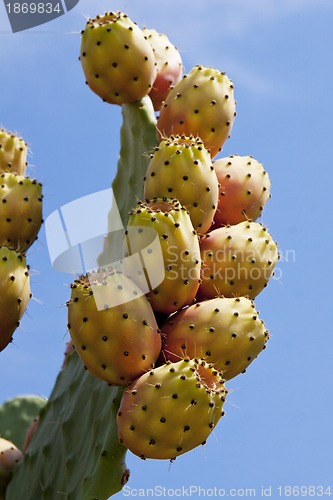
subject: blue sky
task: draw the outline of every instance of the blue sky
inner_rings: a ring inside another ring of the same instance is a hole
[[[165,32],[180,51],[187,72],[196,64],[211,65],[226,73],[234,82],[238,113],[231,136],[220,155],[250,154],[263,163],[272,181],[272,198],[267,204],[262,219],[279,245],[282,257],[277,267],[277,276],[255,301],[271,334],[268,348],[250,367],[247,373],[230,381],[227,413],[205,446],[179,458],[172,465],[164,461],[141,461],[128,453],[127,463],[132,473],[129,486],[133,488],[199,486],[203,488],[256,488],[258,497],[262,486],[273,486],[272,498],[279,498],[277,485],[332,486],[333,438],[332,423],[333,329],[331,319],[331,284],[332,280],[331,247],[332,149],[333,7],[331,0],[218,0],[190,2],[170,0],[160,4],[152,0],[107,2],[80,0],[79,4],[66,15],[38,28],[15,34],[11,33],[4,7],[0,5],[0,125],[20,133],[30,145],[29,174],[44,183],[44,217],[62,205],[83,196],[109,187],[115,173],[119,148],[120,108],[103,103],[86,87],[78,58],[81,30],[85,23],[85,16],[94,16],[107,10],[123,10],[140,25]],[[65,343],[68,339],[65,303],[69,296],[70,275],[54,272],[50,262],[43,228],[37,241],[27,254],[33,272],[32,289],[36,300],[32,300],[12,345],[0,354],[0,402],[19,394],[34,393],[48,396],[61,365]]]

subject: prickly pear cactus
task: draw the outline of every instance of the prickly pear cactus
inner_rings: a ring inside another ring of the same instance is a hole
[[[130,476],[124,461],[127,448],[143,459],[174,459],[205,442],[223,415],[223,406],[227,392],[225,382],[242,372],[264,348],[269,334],[252,301],[268,282],[278,258],[278,247],[264,226],[247,218],[260,216],[268,195],[268,185],[260,185],[259,196],[254,196],[254,187],[247,187],[246,196],[256,200],[259,212],[253,215],[244,203],[244,190],[240,196],[240,211],[245,220],[233,225],[212,226],[217,206],[220,180],[211,161],[220,151],[232,128],[235,115],[233,84],[225,74],[213,68],[198,65],[169,89],[157,120],[152,100],[148,95],[157,72],[153,49],[142,32],[125,14],[110,12],[89,21],[83,31],[80,58],[88,84],[105,102],[122,105],[121,148],[117,174],[112,185],[115,199],[109,214],[109,231],[97,263],[100,267],[75,280],[68,306],[68,328],[73,340],[49,400],[41,410],[25,445],[23,461],[14,465],[13,477],[6,488],[6,500],[106,500],[121,489]],[[183,156],[166,180],[165,166],[170,167],[170,158],[163,158],[161,173],[156,177],[156,166],[148,163],[161,149],[156,143],[164,141],[166,149],[170,149],[170,136],[182,137],[181,144],[172,145],[174,155]],[[9,281],[19,283],[15,274],[9,274],[7,254],[1,259],[6,291]],[[97,296],[105,297],[105,277],[112,277],[111,303],[105,300],[98,305]],[[16,314],[14,328],[21,318],[22,295],[12,293]],[[259,176],[249,170],[248,159],[245,171],[239,177],[252,182]],[[194,138],[194,150],[188,159],[188,137]],[[120,215],[124,227],[113,229],[115,216]],[[156,182],[147,194],[147,179],[151,176]],[[200,160],[207,166],[199,172],[193,172]],[[0,134],[0,154],[8,138]],[[11,162],[5,158],[5,171],[13,172]],[[207,151],[207,158],[202,158],[202,142]],[[167,193],[156,192],[165,183]],[[100,277],[92,283],[88,274]],[[124,282],[130,280],[130,288],[125,291]],[[138,299],[139,307],[130,307]],[[11,340],[11,329],[5,341]]]

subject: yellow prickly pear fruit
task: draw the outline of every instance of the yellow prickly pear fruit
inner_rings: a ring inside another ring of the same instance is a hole
[[[153,29],[144,28],[142,30],[153,49],[157,68],[157,73],[151,89],[149,93],[149,96],[152,100],[155,111],[158,111],[161,107],[163,102],[166,98],[171,87],[175,85],[181,79],[183,68],[181,56],[177,48],[173,45],[165,34],[159,33]]]
[[[271,235],[263,225],[259,223],[245,221],[238,224],[219,228],[207,233],[200,241],[202,264],[201,275],[202,279],[197,297],[201,300],[222,296],[229,297],[246,296],[253,300],[267,284],[273,274],[275,266],[279,258],[277,245]]]
[[[130,278],[119,272],[114,271],[106,274],[96,274],[89,278],[85,277],[75,281],[71,287],[71,297],[67,304],[68,308],[68,329],[77,352],[87,369],[94,375],[112,385],[125,385],[152,368],[160,353],[161,347],[161,337],[153,311],[146,297]]]
[[[156,76],[156,67],[153,49],[140,28],[125,13],[119,12],[108,12],[93,19],[88,19],[86,26],[82,33],[80,59],[88,86],[106,102],[119,105],[135,102],[149,93]]]
[[[233,84],[225,74],[213,68],[201,66],[195,66],[189,73],[185,75],[170,91],[161,109],[157,124],[160,137],[174,135],[198,135],[210,153],[212,158],[216,156],[229,136],[233,125],[235,113],[235,102],[233,88]]]
[[[25,141],[17,135],[2,128],[0,131],[0,172],[11,172],[16,173],[20,175],[24,175],[26,170],[27,164],[27,145]]]
[[[164,459],[172,459],[193,449],[206,441],[224,413],[223,408],[227,391],[224,386],[224,380],[221,375],[214,367],[203,360],[193,359],[185,359],[175,363],[167,363],[143,375],[133,383],[124,391],[118,413],[117,422],[120,441],[135,454],[141,458]]]
[[[23,453],[11,442],[5,439],[0,437],[0,498],[5,498],[5,491],[8,484],[11,478],[16,465],[21,461],[23,457]]]
[[[0,295],[1,299],[0,304],[0,352],[10,343],[15,330],[19,325],[20,321],[26,309],[31,296],[29,272],[24,255],[14,250],[11,250],[6,247],[0,247]]]
[[[173,136],[163,139],[153,153],[149,164],[144,183],[144,198],[162,197],[176,197],[188,211],[194,228],[198,233],[202,234],[208,231],[213,222],[217,207],[218,197],[218,182],[209,153],[199,138],[192,136]]]

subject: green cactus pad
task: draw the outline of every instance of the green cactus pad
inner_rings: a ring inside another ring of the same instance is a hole
[[[34,418],[37,417],[40,411],[46,404],[46,399],[37,395],[22,395],[4,402],[0,407],[0,437],[1,437],[13,442],[18,448],[22,449],[26,433]]]
[[[143,193],[143,180],[147,170],[149,161],[149,154],[153,151],[157,144],[156,129],[156,119],[152,103],[150,98],[147,96],[141,100],[134,104],[127,104],[122,106],[122,113],[123,121],[120,133],[121,141],[120,157],[119,157],[117,173],[113,182],[112,186],[117,205],[116,210],[118,209],[124,226],[126,226],[128,221],[129,212],[136,204],[138,199],[142,199]],[[109,213],[109,225],[110,231],[106,240],[104,249],[98,260],[99,266],[107,265],[116,260],[122,256],[122,239],[117,232],[113,232],[112,225],[115,216],[113,206]],[[109,255],[118,256],[113,259]]]
[[[79,357],[75,353],[68,358],[64,367],[60,373],[48,403],[41,412],[38,426],[23,461],[15,471],[13,479],[8,487],[6,500],[16,500],[21,497],[27,500],[45,499],[60,500],[64,498],[74,500],[105,500],[120,490],[128,475],[124,460],[126,449],[118,443],[117,436],[116,417],[121,389],[110,387],[85,371]]]

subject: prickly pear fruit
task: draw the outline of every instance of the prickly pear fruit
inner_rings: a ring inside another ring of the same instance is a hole
[[[263,225],[255,222],[245,221],[235,225],[218,228],[206,234],[200,242],[202,265],[201,283],[198,294],[199,300],[213,298],[217,296],[233,297],[238,296],[247,296],[252,299],[258,295],[267,284],[272,275],[279,256],[277,246],[272,237]]]
[[[243,372],[265,347],[269,334],[252,301],[244,297],[230,298],[219,297],[194,304],[172,315],[161,327],[163,337],[162,358],[174,362],[187,356],[191,358],[200,357],[212,364],[218,371],[222,372],[224,378],[228,380]]]
[[[161,137],[173,135],[198,135],[202,140],[205,146],[210,152],[212,159],[218,153],[229,136],[234,121],[235,111],[235,103],[233,89],[233,84],[226,75],[211,67],[195,66],[189,73],[183,76],[182,80],[171,89],[161,109],[157,124],[158,131]]]
[[[127,103],[132,103],[142,98],[149,93],[156,76],[156,67],[153,49],[140,28],[125,14],[120,12],[108,12],[93,19],[88,19],[85,28],[82,33],[80,60],[89,87],[106,102],[121,105]]]
[[[193,227],[190,217],[186,209],[175,199],[157,199],[145,202],[139,202],[136,208],[131,211],[129,218],[124,245],[126,255],[133,255],[140,252],[144,261],[146,272],[143,274],[131,268],[131,260],[127,258],[124,262],[126,271],[142,290],[147,282],[147,276],[150,285],[157,272],[161,274],[161,282],[155,287],[150,286],[150,290],[147,295],[155,312],[170,313],[193,302],[200,283],[200,248],[197,234]],[[158,252],[151,247],[151,229],[155,230],[159,241]],[[164,265],[164,269],[160,268]]]
[[[149,94],[156,112],[161,108],[162,103],[166,98],[170,88],[176,84],[181,79],[183,69],[181,56],[177,48],[173,45],[165,34],[159,33],[153,29],[143,28],[143,32],[152,47],[154,54],[157,67],[157,74]]]
[[[194,229],[201,233],[207,232],[213,222],[218,200],[218,183],[210,155],[199,138],[192,136],[172,136],[161,141],[151,156],[144,184],[144,198],[171,196],[177,198],[180,202],[189,212]]]
[[[25,252],[33,243],[36,239],[40,228],[43,221],[42,216],[42,185],[34,179],[6,172],[0,175],[0,245],[5,245]]]
[[[8,249],[7,247],[0,247],[0,294],[1,298],[0,305],[0,352],[9,344],[12,339],[12,334],[19,325],[21,319],[25,311],[31,295],[30,290],[30,285],[29,270],[27,266],[25,256],[17,251]]]
[[[96,273],[92,278],[82,277],[71,285],[71,297],[67,304],[68,308],[68,328],[74,345],[86,368],[94,375],[112,385],[125,385],[153,367],[161,349],[161,336],[151,307],[147,299],[131,279],[119,272],[111,272],[100,276]],[[104,301],[104,309],[100,310],[97,306],[96,300]]]
[[[166,459],[173,459],[204,443],[224,413],[222,409],[225,400],[226,392],[221,374],[205,361],[194,359],[185,359],[175,363],[168,363],[148,372],[135,381],[124,391],[120,405],[117,420],[120,441],[135,454],[141,458]]]
[[[2,128],[0,131],[0,172],[8,171],[17,173],[20,175],[24,175],[27,165],[27,143],[21,138],[17,135]]]
[[[21,461],[23,457],[23,453],[11,442],[5,439],[0,437],[0,498],[3,499],[5,498],[5,491],[8,484],[9,483],[16,465]]]
[[[232,224],[236,224],[245,220],[250,220],[255,221],[261,214],[264,207],[270,196],[270,189],[271,183],[267,172],[259,162],[250,156],[241,156],[235,155],[224,158],[217,159],[213,164],[220,186],[218,207],[215,215],[214,224],[214,229],[223,225]]]

